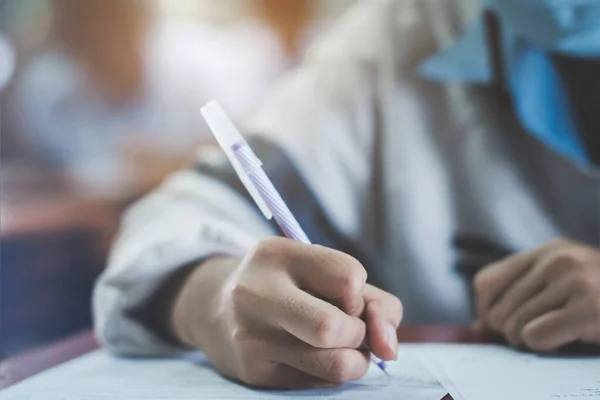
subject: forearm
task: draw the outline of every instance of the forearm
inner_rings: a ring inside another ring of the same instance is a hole
[[[218,305],[220,292],[228,278],[237,266],[240,260],[233,257],[215,257],[205,261],[193,269],[179,286],[177,293],[173,294],[169,319],[170,330],[177,340],[190,347],[199,349],[208,353],[216,347],[214,342],[216,338],[215,329],[220,322],[218,318]]]

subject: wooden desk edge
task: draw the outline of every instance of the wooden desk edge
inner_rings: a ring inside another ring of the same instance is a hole
[[[4,389],[32,376],[58,365],[78,357],[99,348],[92,331],[85,331],[50,345],[37,349],[32,350],[6,360],[0,363],[0,390]],[[470,327],[462,326],[424,325],[426,326],[404,326],[399,329],[399,340],[403,343],[484,343],[492,341],[490,337],[474,332]],[[448,394],[443,400],[453,400]]]
[[[85,331],[55,343],[36,349],[31,350],[16,356],[10,358],[0,363],[0,390],[4,389],[41,372],[90,352],[98,347],[92,331]]]

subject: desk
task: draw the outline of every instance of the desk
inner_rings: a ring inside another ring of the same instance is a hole
[[[97,348],[92,332],[86,331],[49,346],[27,352],[0,363],[0,389],[3,389],[31,376],[62,363],[87,353]],[[425,342],[446,343],[486,343],[491,341],[491,337],[472,331],[469,327],[459,326],[443,326],[432,325],[428,326],[407,326],[399,328],[399,341],[413,343]],[[443,400],[453,400],[448,394]]]

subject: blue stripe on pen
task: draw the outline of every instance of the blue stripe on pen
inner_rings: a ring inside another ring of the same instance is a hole
[[[377,277],[377,272],[368,267],[374,263],[366,250],[347,238],[336,229],[327,216],[315,195],[306,182],[298,169],[283,150],[273,143],[258,137],[249,137],[248,144],[263,163],[262,168],[268,176],[289,208],[313,243],[335,249],[351,255],[360,261],[365,267],[369,273],[369,282],[385,290],[385,282]],[[216,160],[211,157],[211,162],[200,160],[194,167],[194,171],[215,179],[230,187],[254,205],[253,201],[224,155],[219,155]],[[272,221],[275,229],[283,236],[283,231]]]

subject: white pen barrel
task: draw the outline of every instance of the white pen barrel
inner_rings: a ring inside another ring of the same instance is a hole
[[[212,102],[202,109],[202,113],[214,134],[243,183],[267,219],[274,217],[278,225],[287,237],[306,244],[311,244],[311,242],[261,167],[261,162],[240,134],[218,103]],[[386,363],[371,354],[371,361],[386,373]]]
[[[277,223],[287,237],[301,242],[307,244],[311,244],[309,239],[285,203],[276,189],[260,166],[256,157],[250,148],[246,144],[233,149],[241,165],[269,207]]]
[[[312,244],[308,238],[276,189],[261,167],[261,162],[247,144],[243,143],[238,143],[232,147],[233,151],[245,172],[262,197],[272,213],[277,223],[287,237],[301,242],[307,244]],[[381,370],[387,373],[386,363],[371,354],[371,362],[378,366]]]

